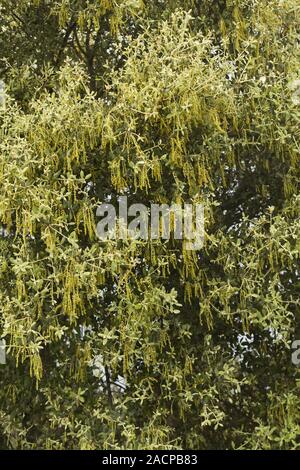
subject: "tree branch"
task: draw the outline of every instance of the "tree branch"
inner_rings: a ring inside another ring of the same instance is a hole
[[[73,19],[71,19],[69,26],[68,26],[60,49],[56,58],[55,63],[56,66],[59,65],[62,55],[67,45],[69,39],[72,32],[76,27],[76,21],[73,21]]]

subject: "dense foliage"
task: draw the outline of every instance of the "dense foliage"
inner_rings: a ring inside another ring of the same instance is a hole
[[[150,0],[0,0],[0,79],[5,83],[6,97],[0,103],[0,334],[7,342],[7,364],[0,366],[0,448],[94,449],[121,448],[173,449],[195,448],[299,449],[300,443],[299,369],[291,362],[291,342],[300,338],[300,189],[300,101],[299,97],[300,31],[300,0]],[[201,251],[188,251],[180,240],[137,240],[100,242],[96,235],[96,207],[104,201],[116,203],[122,193],[133,203],[203,203],[205,207],[205,245]]]

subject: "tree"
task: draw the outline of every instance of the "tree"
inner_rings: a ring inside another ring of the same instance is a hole
[[[163,1],[95,1],[3,0],[1,5],[0,70],[7,94],[0,108],[1,139],[0,148],[0,220],[2,231],[0,239],[0,332],[8,344],[6,365],[0,365],[0,447],[4,448],[91,449],[107,448],[194,449],[227,448],[295,449],[300,447],[299,371],[291,361],[291,344],[299,335],[299,231],[299,124],[300,116],[297,90],[299,75],[299,17],[297,0]],[[189,251],[181,240],[98,240],[96,209],[103,202],[117,203],[119,195],[127,195],[130,203],[203,203],[205,207],[205,243],[202,250]]]

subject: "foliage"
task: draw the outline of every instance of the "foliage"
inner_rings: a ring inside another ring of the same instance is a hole
[[[299,371],[291,362],[291,342],[299,336],[300,248],[299,144],[300,112],[294,85],[299,78],[299,0],[183,1],[85,0],[5,0],[1,1],[0,72],[7,89],[5,106],[0,105],[0,224],[0,334],[8,342],[7,363],[0,371],[0,448],[86,449],[129,448],[166,449],[183,448],[204,449],[217,448],[298,449],[300,445]],[[102,202],[114,202],[125,193],[131,203],[205,203],[205,247],[199,251],[187,251],[181,241],[139,240],[100,242],[96,235],[96,207]]]

